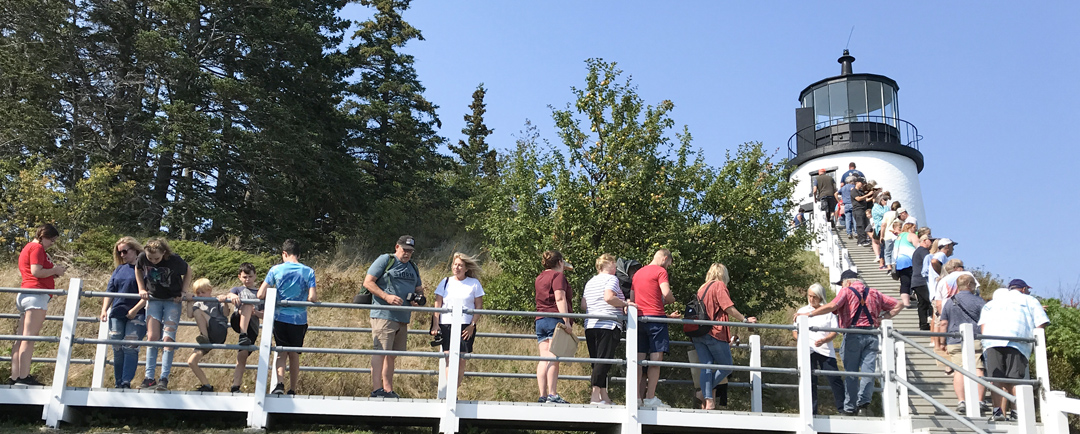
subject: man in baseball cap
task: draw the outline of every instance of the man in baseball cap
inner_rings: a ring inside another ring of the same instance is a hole
[[[1025,294],[1030,294],[1030,290],[1031,288],[1024,280],[1020,279],[1013,279],[1008,283],[1008,288],[1012,290],[1017,290]]]

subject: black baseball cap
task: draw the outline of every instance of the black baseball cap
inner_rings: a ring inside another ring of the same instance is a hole
[[[403,235],[398,239],[396,244],[407,250],[415,250],[415,242],[414,238],[409,235]]]
[[[839,281],[833,283],[837,285],[842,285],[845,280],[851,279],[858,278],[858,273],[853,270],[845,270],[841,275]]]

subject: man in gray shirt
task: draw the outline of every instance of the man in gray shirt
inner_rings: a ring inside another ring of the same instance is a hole
[[[411,259],[414,251],[415,241],[410,235],[404,235],[399,238],[395,246],[395,254],[383,254],[370,266],[363,285],[372,295],[372,304],[400,306],[407,302],[414,306],[422,305],[423,290],[419,271]],[[375,350],[395,351],[405,351],[408,328],[412,312],[405,311],[372,309],[370,313],[372,332]],[[400,398],[393,390],[393,378],[396,356],[388,355],[375,355],[371,357],[373,389],[370,397]]]
[[[837,205],[837,201],[835,196],[836,192],[836,188],[835,181],[832,176],[827,174],[825,169],[823,168],[818,171],[813,190],[814,197],[818,200],[824,203],[828,223],[833,223],[833,214]]]

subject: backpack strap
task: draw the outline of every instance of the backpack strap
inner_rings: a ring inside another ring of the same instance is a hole
[[[851,323],[852,327],[857,325],[860,315],[865,315],[869,322],[871,327],[875,326],[875,321],[868,308],[867,302],[870,288],[864,287],[861,293],[849,287],[848,289],[858,298],[859,304],[852,317]]]
[[[707,286],[704,292],[701,297],[697,297],[699,302],[703,308],[705,307],[704,298],[707,297],[708,291],[715,285],[715,281]],[[704,319],[709,321],[713,321],[713,315],[709,312],[704,312],[706,316]]]

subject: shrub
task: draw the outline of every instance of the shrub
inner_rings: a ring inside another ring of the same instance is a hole
[[[235,279],[239,265],[244,262],[249,262],[255,265],[258,276],[263,277],[270,267],[276,263],[274,255],[265,254],[254,254],[194,241],[171,241],[170,245],[175,253],[181,256],[190,265],[194,277],[199,278],[205,277],[216,283],[230,282]]]

